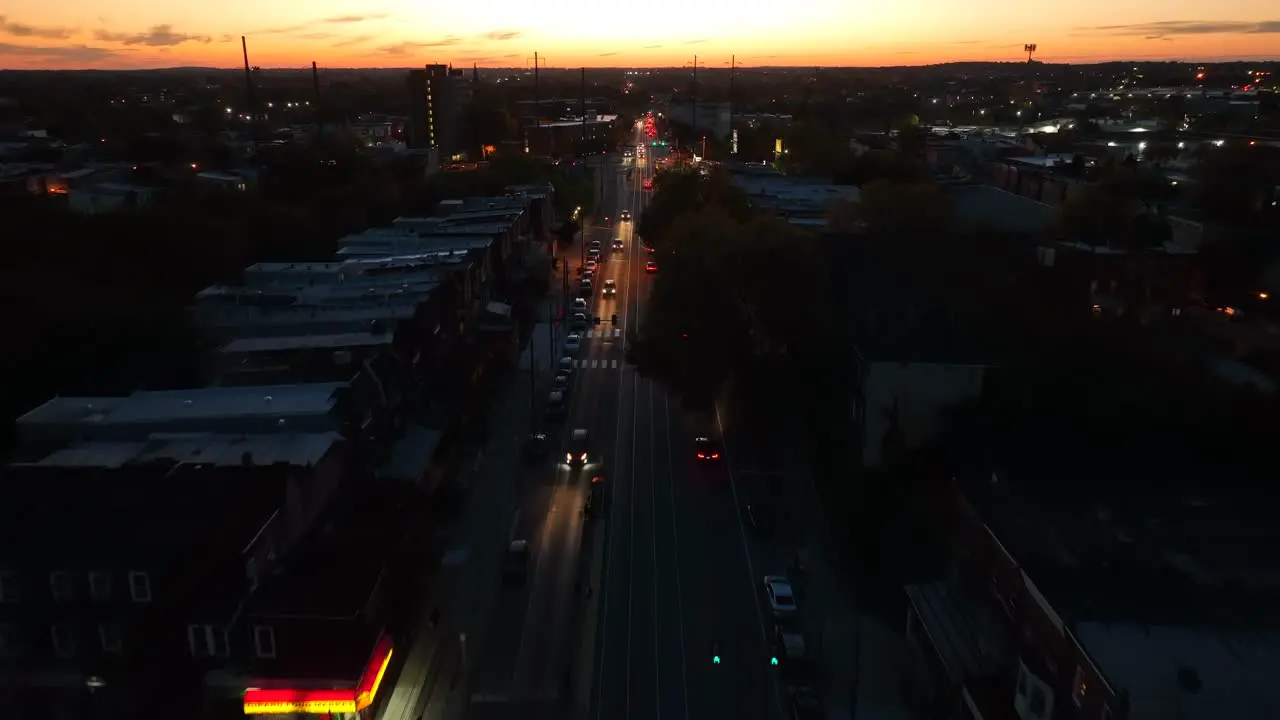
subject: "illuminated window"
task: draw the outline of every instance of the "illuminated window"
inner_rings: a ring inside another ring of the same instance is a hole
[[[121,635],[119,626],[112,623],[104,623],[99,625],[98,630],[100,643],[103,651],[108,654],[119,655],[123,653]]]
[[[272,658],[276,657],[276,647],[273,629],[269,626],[254,626],[254,643],[256,655],[261,658]]]
[[[72,601],[73,587],[70,574],[66,572],[52,572],[50,575],[50,592],[55,602],[64,603]]]
[[[109,600],[111,597],[111,578],[108,573],[100,571],[94,571],[89,573],[89,584],[91,597],[96,600]]]
[[[51,638],[55,656],[62,658],[68,658],[74,656],[75,652],[74,636],[73,636],[70,625],[62,623],[51,626]]]
[[[143,603],[151,602],[151,590],[149,576],[146,572],[136,571],[131,571],[128,575],[130,595],[134,602]]]
[[[16,573],[8,572],[4,572],[0,574],[0,602],[15,603],[21,601],[21,594],[18,582],[18,577]]]
[[[191,653],[194,658],[228,657],[230,653],[227,635],[224,629],[211,625],[189,625],[188,630],[188,640]]]

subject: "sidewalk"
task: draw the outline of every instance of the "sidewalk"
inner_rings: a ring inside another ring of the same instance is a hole
[[[811,610],[819,616],[821,625],[819,643],[828,664],[824,696],[828,720],[908,720],[911,716],[908,705],[901,696],[900,674],[907,658],[905,642],[898,632],[870,613],[862,611],[857,606],[857,590],[833,567],[823,542],[822,527],[827,522],[813,486],[806,446],[795,447],[792,465],[797,475],[808,478],[812,505],[816,515],[802,546],[806,555],[805,594],[806,612]]]
[[[491,434],[472,468],[464,516],[452,527],[448,550],[437,575],[429,581],[432,589],[422,607],[414,643],[403,651],[409,653],[390,696],[377,720],[456,720],[464,716],[468,700],[467,679],[480,651],[486,646],[487,627],[499,592],[501,563],[506,547],[509,523],[516,506],[524,440],[529,430],[529,409],[533,391],[524,372],[510,370],[498,381],[497,400],[489,410]],[[554,291],[539,304],[544,314],[547,302],[559,302]],[[546,382],[547,368],[538,369],[539,384]],[[437,622],[431,622],[434,610],[438,610]]]

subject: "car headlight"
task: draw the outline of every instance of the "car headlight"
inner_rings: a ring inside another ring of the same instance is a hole
[[[570,453],[566,453],[566,462],[571,462],[572,460],[572,454]]]
[[[587,453],[583,453],[581,456],[581,461],[585,463],[587,461],[588,455]]]

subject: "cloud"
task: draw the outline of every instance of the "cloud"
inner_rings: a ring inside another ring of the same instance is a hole
[[[293,25],[272,27],[253,31],[250,35],[277,34],[283,34],[299,32],[327,25],[346,25],[384,19],[390,16],[386,13],[373,13],[371,14],[334,16],[316,19]]]
[[[664,47],[661,43],[656,45],[645,46],[641,49],[658,49]]]
[[[683,44],[690,45],[701,44],[707,42],[707,39],[694,39],[696,40],[687,41]]]
[[[365,43],[373,39],[375,36],[367,35],[362,36],[356,36],[348,38],[339,42],[334,43],[329,47],[336,48],[343,48]]]
[[[520,57],[520,53],[512,53],[510,54],[506,54],[501,57],[504,59],[511,59]]]
[[[235,38],[230,34],[222,34],[219,38],[219,42],[225,43],[232,42]]]
[[[415,42],[407,41],[384,46],[378,48],[379,53],[396,56],[404,55],[415,49],[421,49],[443,47],[456,45],[461,42],[461,38],[454,36],[447,36],[436,41],[420,42]]]
[[[607,57],[614,56],[618,54],[617,52],[605,52],[607,53],[602,53],[597,56],[599,57]]]
[[[1122,25],[1110,25],[1078,28],[1088,34],[1100,33],[1109,35],[1130,36],[1141,36],[1151,39],[1161,39],[1170,35],[1255,34],[1280,34],[1280,20],[1253,22],[1231,21],[1162,21]]]
[[[25,37],[45,39],[67,39],[74,33],[73,29],[58,27],[40,27],[9,21],[8,16],[0,15],[0,34],[4,34],[19,37]]]
[[[208,44],[213,41],[209,35],[195,35],[174,32],[172,26],[167,24],[151,26],[146,32],[136,33],[118,33],[101,30],[95,32],[95,38],[101,41],[119,43],[128,46],[143,45],[151,47],[170,47],[191,42]]]
[[[324,40],[331,39],[336,36],[331,33],[318,32],[320,33],[304,33],[296,35],[297,38],[308,40]]]
[[[108,48],[91,47],[84,45],[77,45],[61,47],[33,46],[18,45],[6,43],[0,43],[0,55],[10,55],[47,61],[51,60],[72,62],[95,63],[118,56],[116,52]]]
[[[504,41],[516,39],[523,34],[519,31],[492,31],[482,35],[485,39],[493,41]]]
[[[969,45],[980,44],[986,41],[982,40],[961,40],[957,41],[952,41],[948,44],[959,45]]]

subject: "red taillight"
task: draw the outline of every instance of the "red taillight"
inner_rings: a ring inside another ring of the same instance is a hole
[[[711,456],[713,460],[714,459],[719,459],[720,455],[717,453],[716,453]]]
[[[702,453],[698,453],[697,456],[700,459],[704,459],[705,457],[706,456]]]

